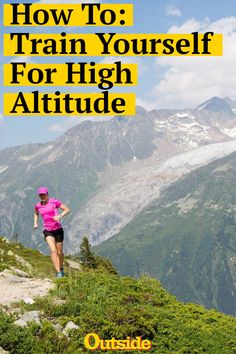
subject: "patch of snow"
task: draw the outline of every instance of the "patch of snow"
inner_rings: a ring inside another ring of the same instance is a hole
[[[39,165],[41,165],[51,163],[55,161],[60,157],[63,156],[63,152],[61,148],[58,148],[58,149],[54,151],[49,155],[41,161]]]
[[[215,171],[212,172],[216,173],[214,172],[220,172],[229,170],[232,166],[230,164],[226,164],[222,166],[220,166],[213,170]]]
[[[0,169],[0,173],[1,173],[8,169],[8,166],[3,166],[5,167],[1,166]],[[1,168],[2,168],[2,169],[1,170]]]
[[[208,102],[204,104],[199,107],[198,110],[200,110],[200,111],[204,109],[208,104],[210,102]]]
[[[36,156],[41,154],[42,152],[42,150],[44,151],[43,152],[43,153],[52,148],[53,148],[53,145],[49,145],[47,146],[43,149],[39,151],[32,155],[27,155],[23,156],[23,155],[19,157],[19,161],[26,161],[33,160]]]
[[[214,159],[219,159],[235,151],[236,151],[236,141],[231,141],[233,142],[217,143],[213,144],[204,146],[191,151],[186,152],[170,158],[163,164],[162,169],[166,169],[169,168],[173,169],[182,167],[185,165],[191,166],[195,166],[203,164],[209,162]]]
[[[191,140],[189,140],[189,145],[193,148],[197,148],[198,147],[198,143]]]
[[[185,113],[178,113],[175,115],[179,118],[186,118],[195,119],[195,116]]]
[[[236,138],[236,127],[235,127],[231,129],[221,129],[222,132],[229,136],[234,138],[235,136]]]
[[[19,161],[27,161],[32,159],[32,156],[20,156],[19,159]]]

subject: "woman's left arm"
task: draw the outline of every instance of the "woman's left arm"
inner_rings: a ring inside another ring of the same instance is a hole
[[[63,212],[59,214],[54,217],[54,220],[58,221],[60,220],[69,213],[70,213],[70,209],[64,204],[61,204],[59,208],[59,209],[63,210]]]

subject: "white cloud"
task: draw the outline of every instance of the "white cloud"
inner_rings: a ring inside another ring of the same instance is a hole
[[[235,64],[236,52],[236,17],[226,17],[211,23],[208,18],[203,21],[198,21],[193,18],[187,21],[180,26],[171,27],[168,32],[171,33],[190,33],[196,31],[201,33],[211,31],[218,33],[223,33],[224,37],[224,53],[222,57],[159,57],[156,61],[156,67],[159,73],[161,68],[165,70],[164,77],[156,86],[153,91],[153,95],[158,103],[158,108],[171,107],[180,108],[194,106],[213,96],[217,96],[221,97],[228,96],[235,99],[236,85],[235,76],[236,78],[236,68]]]
[[[148,111],[150,111],[156,108],[156,104],[154,102],[140,98],[141,97],[137,97],[136,100],[136,105],[139,106],[140,106],[144,108]]]
[[[56,123],[52,125],[49,127],[49,131],[56,132],[63,132],[70,128],[79,124],[82,120],[83,119],[75,116],[70,117],[64,118],[65,119],[64,121],[60,123]]]
[[[24,62],[30,64],[28,63],[33,63],[32,57],[28,56],[17,56],[19,57],[15,57],[8,62]]]
[[[60,132],[64,131],[63,126],[63,124],[57,123],[59,124],[54,124],[50,126],[49,131],[56,132]]]
[[[173,16],[178,17],[182,15],[181,11],[179,10],[175,4],[168,4],[166,7],[166,15],[169,16]]]
[[[119,56],[116,56],[112,57],[105,57],[101,59],[98,63],[101,64],[113,64],[114,62],[121,61],[122,64],[138,64],[138,73],[141,74],[149,70],[149,67],[146,65],[141,57],[131,57]]]

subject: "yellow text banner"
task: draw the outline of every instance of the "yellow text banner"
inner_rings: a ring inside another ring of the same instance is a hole
[[[4,85],[9,86],[36,86],[34,85],[43,86],[47,85],[54,86],[65,86],[69,85],[80,86],[97,86],[101,89],[110,89],[114,86],[132,86],[137,85],[138,69],[138,64],[123,64],[119,61],[112,64],[95,64],[95,62],[82,62],[78,63],[70,62],[63,64],[27,64],[23,62],[15,62],[4,65]]]
[[[133,26],[133,4],[101,4],[85,3],[83,4],[4,4],[4,26]]]
[[[54,93],[41,93],[38,91],[34,91],[30,93],[25,93],[21,92],[17,93],[8,93],[4,94],[4,115],[7,116],[60,116],[71,115],[76,116],[93,115],[91,116],[102,115],[110,116],[117,115],[135,115],[135,102],[136,98],[134,93],[121,94],[121,93],[112,94],[107,91],[104,91],[100,93],[94,93],[90,94],[86,93],[78,93],[74,94],[64,93],[57,91]]]
[[[72,55],[89,56],[180,56],[223,56],[223,35],[211,32],[207,32],[203,34],[196,32],[189,34],[126,34],[106,33],[84,34],[68,34],[64,32],[58,34],[38,34],[22,33],[4,34],[4,56],[68,56]]]

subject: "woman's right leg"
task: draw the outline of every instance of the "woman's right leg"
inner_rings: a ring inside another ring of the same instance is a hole
[[[56,272],[60,272],[60,263],[58,255],[55,241],[54,237],[50,236],[48,236],[47,235],[46,240],[50,249],[51,254],[51,258]]]

